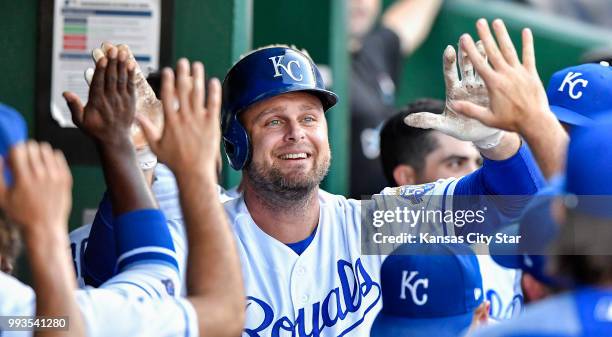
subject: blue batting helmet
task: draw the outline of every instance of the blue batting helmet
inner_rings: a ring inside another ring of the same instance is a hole
[[[285,93],[300,91],[309,92],[319,98],[325,112],[336,104],[338,97],[333,92],[326,90],[320,72],[309,56],[297,50],[287,47],[276,47],[264,48],[254,51],[244,57],[231,68],[224,79],[223,86],[222,121],[223,143],[228,159],[232,168],[239,170],[245,167],[250,159],[251,152],[248,134],[239,119],[239,114],[255,103]]]

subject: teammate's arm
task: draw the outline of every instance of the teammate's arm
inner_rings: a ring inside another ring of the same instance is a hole
[[[78,97],[74,93],[66,92],[64,96],[71,111],[74,123],[89,136],[93,139],[98,149],[112,207],[102,204],[93,224],[85,256],[85,272],[83,276],[87,284],[98,286],[114,275],[117,258],[115,244],[114,218],[131,211],[145,209],[153,209],[157,207],[143,174],[138,167],[135,150],[130,138],[130,130],[135,116],[135,90],[134,85],[135,63],[129,59],[127,51],[110,46],[104,55],[98,58],[89,89],[88,104],[84,108]]]
[[[9,164],[15,177],[13,186],[7,187],[3,179],[4,175],[0,174],[0,199],[7,216],[20,227],[30,262],[36,295],[36,315],[41,316],[68,316],[69,331],[38,331],[35,336],[85,336],[85,330],[82,316],[74,297],[76,281],[68,249],[67,222],[71,206],[71,197],[72,179],[68,166],[62,153],[54,150],[47,143],[39,144],[33,141],[15,146],[9,154]]]
[[[430,31],[437,14],[443,2],[442,0],[401,0],[396,2],[387,9],[383,15],[382,20],[382,24],[397,34],[399,38],[402,52],[404,55],[408,55],[418,49],[419,47],[427,37]]]
[[[188,237],[189,254],[188,258],[187,279],[188,297],[198,314],[200,333],[206,336],[232,336],[240,334],[244,325],[245,298],[239,259],[233,236],[223,208],[217,196],[217,182],[216,161],[220,147],[220,131],[221,85],[217,79],[212,79],[208,87],[209,91],[205,108],[204,69],[201,63],[195,62],[190,69],[187,59],[180,59],[177,65],[176,86],[173,71],[165,68],[162,74],[162,101],[165,118],[165,125],[162,133],[144,115],[137,116],[153,152],[157,155],[161,162],[166,163],[176,176]],[[174,103],[178,98],[178,110]]]

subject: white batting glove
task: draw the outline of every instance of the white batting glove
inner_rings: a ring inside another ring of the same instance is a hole
[[[153,90],[148,83],[141,69],[135,59],[133,54],[127,45],[117,45],[118,50],[123,49],[127,51],[129,58],[136,64],[135,73],[136,113],[146,115],[158,128],[163,129],[163,114],[161,101],[157,99]],[[154,168],[158,160],[151,151],[139,125],[134,123],[131,129],[131,139],[137,151],[137,156],[141,169],[146,170]],[[92,59],[97,63],[105,54],[112,45],[106,42],[101,44],[101,48],[96,48],[92,50]],[[89,67],[85,72],[85,79],[89,86],[93,78],[94,69]]]
[[[459,70],[463,79],[459,80],[457,69],[457,59],[455,49],[449,45],[445,50],[443,55],[444,71],[444,76],[446,87],[446,103],[444,112],[440,114],[425,112],[414,113],[407,116],[404,121],[409,126],[426,129],[435,129],[458,139],[473,142],[479,149],[489,149],[499,145],[503,134],[502,130],[485,126],[479,121],[464,116],[452,110],[452,102],[461,100],[472,102],[486,108],[489,104],[489,96],[484,82],[474,70],[471,61],[461,53]],[[486,57],[482,44],[479,40],[477,45],[482,54]]]

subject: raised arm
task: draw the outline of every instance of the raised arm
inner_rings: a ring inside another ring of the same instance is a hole
[[[96,68],[91,77],[88,104],[84,107],[75,94],[67,92],[64,96],[72,113],[74,123],[85,133],[93,139],[98,149],[109,194],[101,202],[93,224],[84,258],[86,268],[82,275],[88,285],[98,286],[115,274],[117,258],[114,225],[115,217],[134,210],[158,208],[143,174],[139,168],[136,152],[131,139],[131,131],[134,120],[136,101],[136,63],[130,57],[129,50],[106,44],[105,53],[97,49],[99,55],[95,55]]]
[[[428,35],[435,19],[443,2],[442,0],[398,0],[386,10],[382,18],[382,24],[397,34],[399,38],[403,55],[408,55],[418,49]]]
[[[205,107],[204,72],[203,65],[199,62],[195,62],[190,69],[189,62],[185,59],[180,59],[177,65],[176,86],[173,71],[165,68],[162,74],[162,100],[165,117],[165,126],[162,133],[143,115],[138,116],[152,150],[176,175],[188,238],[189,249],[187,275],[188,296],[198,315],[200,333],[205,336],[232,336],[241,334],[244,322],[245,298],[239,258],[233,236],[223,208],[217,196],[217,187],[216,160],[220,146],[220,129],[221,85],[217,79],[210,80],[207,102]],[[178,110],[174,105],[178,99]]]
[[[67,316],[69,320],[69,331],[38,331],[35,336],[85,336],[85,329],[82,317],[74,297],[76,281],[68,248],[67,223],[71,205],[71,197],[72,179],[68,166],[62,153],[54,150],[46,143],[40,144],[32,141],[25,144],[16,145],[10,152],[8,165],[14,174],[14,183],[10,188],[5,184],[4,175],[0,174],[0,198],[3,208],[10,220],[14,222],[20,227],[30,262],[36,296],[36,316]]]

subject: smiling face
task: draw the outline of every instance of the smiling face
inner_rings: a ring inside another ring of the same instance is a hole
[[[253,184],[258,190],[269,191],[286,195],[292,191],[296,198],[311,191],[318,186],[328,171],[331,157],[327,132],[327,125],[322,105],[318,98],[305,92],[294,92],[280,95],[255,104],[245,111],[241,117],[241,121],[249,135],[252,148],[252,155],[251,162],[245,169],[247,181]]]

